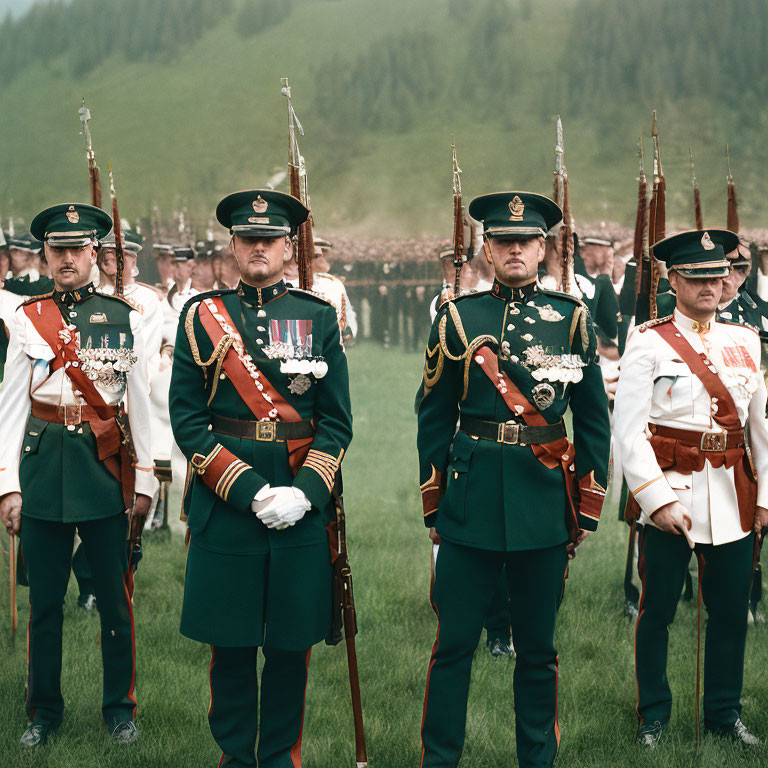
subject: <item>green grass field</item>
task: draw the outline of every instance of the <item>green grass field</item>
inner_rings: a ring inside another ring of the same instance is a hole
[[[345,463],[346,506],[360,628],[358,650],[370,761],[376,768],[416,768],[419,752],[419,729],[427,665],[437,623],[428,602],[429,548],[420,513],[412,404],[422,365],[421,356],[363,344],[349,351],[356,435]],[[76,608],[77,589],[73,580],[65,609],[64,671],[65,721],[55,738],[36,754],[24,754],[17,742],[26,724],[24,709],[26,590],[19,588],[20,630],[14,647],[10,641],[7,577],[0,580],[0,768],[22,765],[50,768],[214,768],[220,755],[207,727],[209,649],[178,635],[185,553],[181,535],[175,535],[170,544],[148,540],[138,575],[135,601],[140,741],[131,748],[112,746],[100,718],[101,679],[98,618]],[[616,499],[605,508],[600,531],[586,542],[572,566],[559,621],[561,749],[559,767],[649,766],[704,767],[768,766],[768,749],[750,752],[706,738],[696,751],[693,706],[695,659],[695,606],[681,603],[671,636],[669,673],[674,694],[673,726],[656,754],[641,753],[635,745],[634,682],[631,623],[623,615],[622,583],[626,528],[616,520]],[[309,768],[354,767],[352,724],[343,647],[318,646],[313,652],[304,735],[304,764]],[[514,765],[513,662],[491,660],[482,644],[476,654],[463,768],[496,768]],[[768,626],[749,630],[743,701],[745,722],[761,737],[768,739]]]

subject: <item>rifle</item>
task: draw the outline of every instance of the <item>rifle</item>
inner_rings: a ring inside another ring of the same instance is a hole
[[[113,226],[115,238],[115,253],[117,270],[115,280],[115,296],[123,296],[123,275],[125,259],[124,254],[124,247],[122,231],[122,224],[120,218],[112,168],[110,160],[109,165],[109,172],[110,192],[112,208]]]
[[[699,189],[695,172],[694,157],[692,150],[689,147],[689,152],[692,174],[692,179],[694,203],[694,212],[695,228],[698,230],[704,230],[700,191]]]
[[[332,495],[335,509],[335,521],[329,525],[329,535],[331,546],[333,578],[333,602],[334,608],[332,633],[328,644],[335,645],[341,641],[342,627],[346,645],[355,735],[356,768],[367,768],[368,760],[364,729],[355,640],[357,627],[352,578],[346,543],[346,522],[341,485],[341,479],[339,475]]]
[[[461,271],[468,258],[464,242],[464,211],[460,176],[462,172],[458,165],[456,152],[455,141],[452,136],[453,195],[453,262],[455,269],[454,297],[459,297],[461,285]]]
[[[314,257],[313,223],[308,186],[308,181],[305,162],[299,148],[297,134],[303,136],[304,132],[293,107],[291,90],[287,78],[281,78],[282,85],[281,92],[286,98],[288,105],[289,131],[289,176],[290,194],[299,200],[310,212],[306,221],[299,226],[297,234],[297,258],[299,278],[299,287],[305,290],[311,290],[313,281],[311,266],[311,262]]]
[[[650,315],[649,302],[651,275],[651,268],[650,255],[647,247],[649,222],[648,216],[649,212],[647,186],[647,180],[644,169],[643,138],[639,137],[637,145],[637,154],[639,162],[638,193],[638,198],[633,246],[633,257],[636,267],[636,286],[635,317],[636,323],[640,324],[648,320]]]
[[[557,117],[556,140],[556,161],[554,185],[555,202],[560,206],[563,214],[563,222],[559,234],[561,245],[562,274],[561,281],[561,290],[567,294],[570,289],[570,274],[575,252],[575,242],[573,220],[570,206],[569,189],[567,169],[564,163],[564,145],[562,124],[560,116]]]
[[[11,633],[12,643],[15,643],[15,637],[18,624],[18,616],[16,591],[17,577],[16,548],[15,533],[9,533],[9,568],[10,590]]]
[[[649,245],[653,245],[665,238],[666,222],[666,184],[661,161],[661,154],[656,115],[657,111],[653,110],[652,129],[654,182],[650,205],[649,220]],[[657,304],[656,299],[660,273],[660,269],[657,261],[653,255],[649,253],[650,265],[649,318],[654,320],[657,316]]]
[[[86,107],[84,97],[79,112],[79,116],[83,126],[81,132],[85,139],[91,195],[91,204],[100,208],[102,207],[102,192],[98,167],[95,162],[95,153],[93,147],[91,134],[88,126],[88,122],[91,118],[90,112]]]
[[[739,222],[737,200],[734,181],[731,171],[729,152],[728,146],[726,143],[726,154],[728,171],[727,176],[727,221],[726,226],[728,230],[738,234],[739,230]]]

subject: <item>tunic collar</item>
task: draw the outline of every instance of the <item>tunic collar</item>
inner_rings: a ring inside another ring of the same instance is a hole
[[[713,317],[711,320],[701,323],[688,317],[676,308],[674,311],[674,323],[684,330],[695,333],[707,333],[712,327]]]
[[[247,302],[259,307],[287,293],[287,288],[284,281],[281,280],[274,284],[263,288],[256,288],[245,283],[241,280],[238,285],[237,292],[239,296]]]
[[[505,301],[525,301],[529,299],[536,293],[538,289],[536,279],[530,283],[519,287],[512,287],[505,285],[494,279],[493,285],[491,291],[492,295]]]
[[[79,304],[86,299],[95,294],[95,288],[91,282],[77,289],[65,291],[54,290],[53,297],[58,304],[67,306]]]

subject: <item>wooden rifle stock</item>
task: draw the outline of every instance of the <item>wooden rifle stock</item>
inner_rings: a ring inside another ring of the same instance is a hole
[[[332,635],[329,641],[333,645],[340,641],[342,625],[346,646],[347,658],[354,726],[356,761],[356,768],[367,768],[368,760],[365,737],[355,639],[357,627],[352,578],[346,543],[346,521],[342,494],[334,488],[333,499],[336,520],[329,527],[332,557],[333,579],[334,611]],[[337,480],[338,488],[341,480]]]
[[[738,234],[739,230],[739,224],[738,207],[734,180],[731,172],[728,145],[726,145],[726,152],[728,168],[727,185],[727,221],[726,226],[728,230]]]
[[[89,176],[91,195],[91,204],[100,208],[102,207],[102,191],[98,167],[96,166],[95,157],[89,156],[88,162],[89,164]]]

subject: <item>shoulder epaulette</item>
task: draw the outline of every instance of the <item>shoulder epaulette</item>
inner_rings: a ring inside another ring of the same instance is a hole
[[[26,301],[22,302],[19,306],[25,306],[44,299],[52,298],[54,292],[53,291],[37,296],[28,298]]]
[[[552,289],[542,288],[540,285],[537,290],[541,293],[565,300],[566,300],[578,306],[582,306],[586,309],[586,304],[579,298],[570,294],[560,291]]]
[[[141,282],[137,281],[136,284],[149,289],[161,297],[164,295],[161,289],[156,286]]]
[[[455,302],[467,299],[472,298],[483,296],[491,293],[490,289],[480,291],[475,291],[467,293],[463,293],[456,297],[455,297],[449,301]]]
[[[758,306],[754,300],[747,292],[743,292],[740,297],[752,308],[757,310]]]
[[[236,292],[236,290],[227,288],[228,289],[217,289],[197,294],[186,301],[181,310],[180,315],[186,312],[187,308],[196,302],[198,303],[208,298],[214,298],[214,297],[232,294]]]
[[[721,324],[734,326],[755,332],[755,333],[760,334],[760,329],[751,323],[746,322],[740,322],[736,320],[730,320],[719,318],[716,320],[717,324]]]
[[[332,303],[319,294],[312,291],[290,286],[286,286],[289,293],[313,299],[320,303],[330,306],[332,306]]]
[[[123,296],[117,296],[113,294],[103,294],[96,292],[88,296],[83,299],[83,303],[88,300],[97,297],[97,296],[104,299],[109,300],[117,301],[122,303],[129,307],[130,310],[135,310],[135,307],[131,304],[129,300]]]
[[[641,332],[643,332],[648,329],[669,322],[673,320],[673,315],[669,315],[647,321],[636,328]]]

